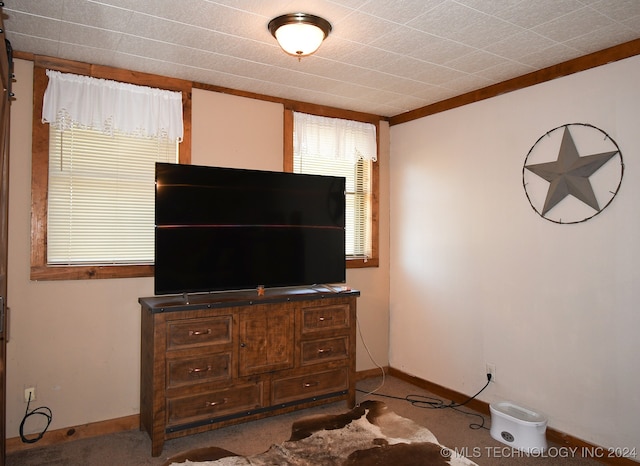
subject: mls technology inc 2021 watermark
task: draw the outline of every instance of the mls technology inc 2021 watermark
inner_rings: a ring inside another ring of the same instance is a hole
[[[452,449],[444,448],[441,451],[441,455],[446,458],[454,456],[463,456],[469,458],[516,458],[520,457],[561,458],[591,458],[595,459],[614,458],[629,458],[633,459],[637,458],[637,452],[636,448],[615,447],[608,448],[602,447],[588,447],[551,447],[544,450],[537,449],[523,450],[507,447],[457,447]]]

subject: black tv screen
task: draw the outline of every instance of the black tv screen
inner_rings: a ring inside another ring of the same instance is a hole
[[[261,287],[278,287],[341,283],[346,280],[345,259],[345,178],[338,177],[188,165],[156,163],[155,223],[155,261],[154,290],[156,294],[168,294],[247,289]]]

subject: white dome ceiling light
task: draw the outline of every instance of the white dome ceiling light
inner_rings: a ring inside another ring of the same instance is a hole
[[[320,17],[314,15],[303,13],[290,13],[275,18],[270,21],[267,28],[276,39],[283,50],[287,53],[299,58],[313,54],[319,47],[332,30],[331,24],[326,20]]]

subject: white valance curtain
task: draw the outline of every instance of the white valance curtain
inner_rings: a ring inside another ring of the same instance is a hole
[[[116,132],[135,137],[154,138],[166,137],[172,141],[183,141],[183,124],[182,93],[109,80],[47,70],[49,81],[44,97],[42,121],[62,131],[77,127],[98,130],[111,136]]]
[[[347,160],[356,163],[359,159],[377,161],[376,128],[373,124],[350,120],[312,115],[298,112],[294,112],[294,146],[301,157],[309,156],[320,157],[337,160]]]

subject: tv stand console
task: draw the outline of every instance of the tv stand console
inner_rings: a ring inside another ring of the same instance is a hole
[[[356,301],[360,291],[351,290],[338,292],[308,288],[266,289],[260,296],[255,290],[202,294],[141,298],[141,371],[140,416],[141,428],[149,433],[152,443],[152,456],[160,456],[166,440],[339,400],[346,400],[350,408],[355,405]]]

